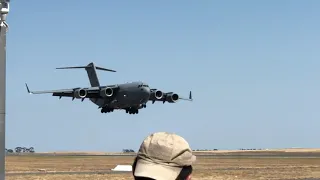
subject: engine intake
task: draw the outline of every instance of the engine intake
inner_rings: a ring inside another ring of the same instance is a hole
[[[85,98],[87,95],[87,91],[84,89],[76,89],[74,92],[74,97],[79,99],[80,98]]]
[[[153,96],[157,99],[161,99],[163,96],[163,92],[159,90],[153,92]]]
[[[112,88],[106,87],[108,88],[101,89],[100,94],[102,97],[109,97],[113,95],[113,93],[114,93]]]
[[[175,94],[171,94],[167,95],[166,100],[166,101],[170,103],[174,103],[179,100],[179,95],[174,93]]]

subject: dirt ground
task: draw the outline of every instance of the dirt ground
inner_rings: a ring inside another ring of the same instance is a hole
[[[194,167],[193,180],[207,180],[211,179],[222,180],[233,180],[237,179],[250,180],[285,179],[320,178],[320,158],[297,158],[270,157],[252,158],[244,157],[240,158],[230,157],[222,157],[207,156],[205,157],[197,157],[197,161]],[[78,171],[76,172],[86,171],[99,172],[108,171],[119,164],[132,164],[133,157],[87,156],[50,156],[46,157],[40,156],[6,156],[6,172],[9,173],[26,172],[53,171],[57,172],[66,171]],[[47,175],[43,174],[39,175],[7,175],[6,180],[12,180],[82,180],[92,179],[99,180],[111,179],[118,180],[128,180],[133,179],[130,173],[126,173],[124,174],[88,174],[66,175],[57,174],[53,175]]]

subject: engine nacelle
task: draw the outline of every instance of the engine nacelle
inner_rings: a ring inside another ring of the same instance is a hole
[[[114,93],[112,88],[106,87],[108,88],[104,88],[100,90],[100,95],[103,97],[111,97]]]
[[[170,103],[174,103],[179,100],[179,95],[174,93],[175,94],[168,94],[166,98],[166,101]]]
[[[84,89],[76,89],[74,92],[74,97],[78,99],[81,98],[85,98],[87,95],[87,91]]]
[[[163,96],[163,92],[159,90],[155,90],[157,91],[153,91],[151,96],[155,97],[157,99],[161,99]]]

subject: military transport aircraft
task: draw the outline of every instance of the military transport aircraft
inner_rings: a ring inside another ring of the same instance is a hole
[[[96,70],[101,70],[105,71],[116,72],[115,70],[103,68],[97,66],[92,62],[85,66],[64,67],[56,68],[57,69],[72,69],[81,68],[86,70],[91,86],[83,88],[79,87],[75,88],[55,90],[41,91],[32,91],[31,92],[26,82],[26,87],[29,94],[39,94],[52,93],[52,96],[65,97],[71,97],[73,101],[76,97],[76,99],[81,99],[82,101],[86,98],[90,99],[93,103],[97,105],[99,110],[101,107],[101,113],[106,113],[113,112],[115,109],[120,110],[124,110],[130,114],[139,114],[139,109],[146,108],[147,101],[152,101],[152,105],[156,101],[166,102],[173,103],[177,102],[179,99],[192,101],[192,95],[190,90],[189,98],[181,98],[177,93],[169,92],[162,92],[161,90],[155,89],[150,88],[146,83],[139,81],[129,83],[101,86],[98,78]]]

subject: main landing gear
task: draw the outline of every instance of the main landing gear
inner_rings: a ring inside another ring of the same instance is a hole
[[[132,114],[137,114],[139,113],[139,109],[144,108],[146,108],[146,104],[141,104],[141,106],[139,107],[130,107],[123,109],[127,112],[125,113]],[[101,113],[106,113],[113,112],[114,110],[114,108],[107,107],[103,107],[102,109],[101,107]]]
[[[126,113],[133,114],[138,114],[139,112],[139,110],[135,108],[131,107],[132,108],[127,108],[126,111]]]
[[[109,108],[105,107],[101,109],[101,113],[107,113],[112,112],[115,110],[113,108]]]

